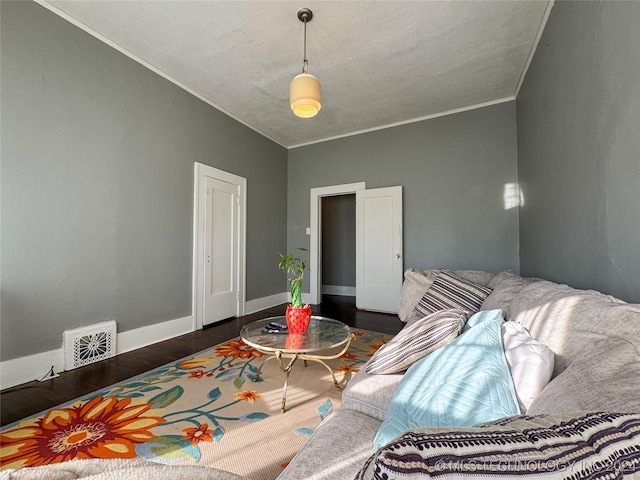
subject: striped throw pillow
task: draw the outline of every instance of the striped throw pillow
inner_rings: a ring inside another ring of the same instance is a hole
[[[464,327],[469,315],[467,311],[456,309],[446,309],[431,314],[407,326],[373,355],[366,368],[366,372],[372,374],[389,374],[401,372],[407,369],[416,361],[420,359],[456,338]]]
[[[405,480],[422,480],[426,478],[479,480],[571,480],[636,479],[640,477],[640,414],[599,412],[562,415],[516,416],[470,427],[447,427],[419,429],[407,431],[379,450],[369,458],[354,480],[365,480],[385,478],[401,478]]]
[[[492,289],[468,281],[447,270],[443,270],[436,278],[431,286],[416,306],[414,312],[419,316],[425,316],[443,309],[454,308],[468,311],[470,315],[477,312],[486,298],[492,291]]]

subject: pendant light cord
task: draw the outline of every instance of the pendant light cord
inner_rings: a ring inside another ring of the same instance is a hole
[[[308,63],[306,55],[306,27],[307,23],[306,18],[303,22],[304,26],[304,51],[303,66],[302,73],[307,73],[308,69]]]

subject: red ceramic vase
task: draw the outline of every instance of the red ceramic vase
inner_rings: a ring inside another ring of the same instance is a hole
[[[311,307],[308,305],[301,308],[295,308],[288,304],[286,311],[286,315],[285,315],[288,328],[288,332],[293,334],[298,333],[305,333],[309,326],[311,315]]]

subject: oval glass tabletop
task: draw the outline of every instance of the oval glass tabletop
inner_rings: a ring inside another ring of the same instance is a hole
[[[351,334],[348,326],[341,322],[330,318],[319,316],[312,316],[309,327],[306,333],[302,334],[274,333],[266,333],[265,328],[269,323],[276,322],[287,324],[284,316],[266,318],[250,323],[241,329],[240,336],[245,343],[259,350],[268,351],[307,353],[329,350],[344,345],[349,339]]]

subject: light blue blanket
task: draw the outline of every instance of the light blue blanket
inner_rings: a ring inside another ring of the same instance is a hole
[[[501,331],[503,320],[501,309],[475,313],[468,321],[462,334],[451,342],[413,364],[407,371],[395,391],[385,418],[374,440],[374,446],[376,450],[409,429],[433,426],[470,426],[508,416],[520,414],[515,390],[503,349]]]

